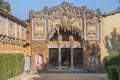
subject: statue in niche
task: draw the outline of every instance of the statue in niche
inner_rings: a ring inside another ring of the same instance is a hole
[[[74,39],[72,35],[69,37],[69,41],[72,41],[70,42],[74,41]]]
[[[62,41],[62,37],[61,34],[59,34],[57,40],[58,45],[60,45],[61,41]]]
[[[96,70],[96,60],[95,55],[91,54],[90,54],[88,58],[88,72],[90,72]]]
[[[62,37],[60,33],[58,36],[58,40],[57,38],[58,41],[62,41]]]
[[[74,37],[71,35],[69,38],[71,48],[73,45],[74,41]]]

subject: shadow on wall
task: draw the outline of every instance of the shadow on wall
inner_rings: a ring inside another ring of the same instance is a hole
[[[85,41],[86,52],[87,51],[88,51],[92,54],[90,55],[98,55],[100,51],[100,47],[98,42],[90,43],[90,41]]]
[[[105,36],[105,46],[107,50],[110,55],[118,55],[120,52],[120,33],[117,33],[117,31],[115,27],[113,30],[109,35]]]
[[[100,49],[99,42],[95,42],[85,41],[86,55],[87,62],[88,70],[90,70],[91,66],[90,68],[91,64],[93,67],[92,68],[92,70],[99,70],[100,68],[101,63],[100,58],[101,57],[100,54]],[[94,64],[92,64],[92,63],[93,63]]]

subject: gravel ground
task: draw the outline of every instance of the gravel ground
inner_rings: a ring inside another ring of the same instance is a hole
[[[47,74],[40,74],[38,75],[37,73],[36,77],[34,74],[34,76],[30,76],[32,77],[26,80],[108,80],[107,75],[108,74],[103,73],[105,74],[86,74],[72,73],[74,74],[70,73],[49,73],[51,74],[45,73]]]

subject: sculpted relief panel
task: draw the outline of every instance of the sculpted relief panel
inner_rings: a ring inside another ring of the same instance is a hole
[[[32,29],[32,39],[35,40],[45,40],[46,38],[46,23],[45,18],[33,18],[33,22],[32,26],[33,24]]]
[[[90,19],[86,19],[85,33],[85,36],[86,40],[99,40],[99,26],[98,19],[99,18],[95,17],[91,19],[89,18]]]
[[[82,30],[82,19],[81,18],[77,19],[73,18],[71,20],[71,24],[73,27],[77,27],[78,29]]]

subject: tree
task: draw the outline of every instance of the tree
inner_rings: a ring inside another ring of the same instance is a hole
[[[115,27],[114,30],[109,34],[111,35],[107,35],[105,38],[105,46],[108,51],[109,54],[112,55],[118,55],[120,52],[120,33],[117,33],[117,32]]]
[[[5,0],[0,0],[0,9],[6,11],[7,12],[11,12],[11,7],[9,3],[4,1]]]
[[[120,10],[120,6],[116,8],[118,9],[116,10]],[[119,0],[119,4],[120,2],[120,0]]]

